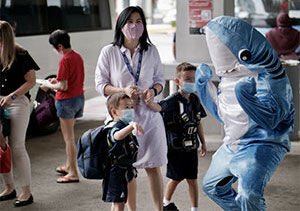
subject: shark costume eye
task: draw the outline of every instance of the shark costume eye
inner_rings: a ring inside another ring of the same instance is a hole
[[[239,51],[239,59],[241,59],[242,61],[246,61],[245,62],[250,60],[251,59],[251,55],[250,51],[246,49],[243,49]]]

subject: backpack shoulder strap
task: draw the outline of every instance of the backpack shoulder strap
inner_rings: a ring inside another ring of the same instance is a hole
[[[113,126],[117,123],[116,122],[111,120],[112,121],[110,121],[105,125],[105,129],[111,129],[113,127],[115,127]]]
[[[193,119],[197,119],[195,120],[199,121],[201,120],[200,114],[198,110],[198,103],[200,103],[200,101],[197,95],[193,93],[191,93],[191,96],[190,96],[192,100],[192,102],[193,112],[192,110]]]

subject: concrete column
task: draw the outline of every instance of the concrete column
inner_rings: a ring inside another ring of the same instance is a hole
[[[183,1],[177,0],[177,20],[176,25],[177,23],[176,36],[176,49],[177,55],[176,61],[181,62],[185,61],[197,63],[202,62],[211,63],[205,39],[205,35],[189,35],[189,1],[187,0]],[[234,0],[213,0],[213,18],[223,15],[230,15],[234,16]]]
[[[152,10],[153,12],[152,7],[152,1],[148,0],[146,1],[144,1],[144,7],[143,7],[146,18],[147,24],[151,24],[152,22],[152,13],[153,15]]]
[[[176,91],[177,93],[177,86],[174,80],[169,80],[169,94],[171,95],[175,93]]]
[[[211,62],[205,38],[205,35],[195,34],[190,34],[189,27],[189,0],[177,0],[177,15],[176,42],[176,61],[180,63],[181,62],[188,62],[196,64],[203,63],[207,63],[211,65]],[[213,18],[223,15],[230,15],[234,16],[234,0],[213,0]],[[223,136],[224,134],[222,125],[208,112],[208,116],[203,119],[203,125],[205,134]],[[171,93],[171,86],[170,91]]]
[[[297,65],[299,66],[286,66],[286,72],[288,76],[292,87],[293,95],[293,101],[292,99],[295,108],[294,121],[294,131],[291,133],[290,138],[293,141],[299,141],[300,139],[300,64]]]

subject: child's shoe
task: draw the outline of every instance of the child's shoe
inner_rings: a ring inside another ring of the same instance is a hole
[[[163,207],[163,211],[179,211],[175,204],[173,202],[169,204],[168,205]]]

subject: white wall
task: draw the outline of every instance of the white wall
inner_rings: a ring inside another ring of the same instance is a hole
[[[189,35],[189,21],[188,0],[177,0],[177,19],[176,23],[177,27],[176,32],[176,46],[177,62],[182,62],[186,61],[194,64],[205,63],[211,64],[208,50],[205,39],[205,35]],[[234,0],[213,0],[213,18],[223,15],[230,15],[234,16]],[[221,124],[207,111],[208,116],[202,120],[203,125],[205,134],[214,135],[223,135],[223,128]]]
[[[186,61],[196,63],[204,62],[206,63],[210,63],[210,60],[206,43],[205,39],[205,35],[189,35],[189,21],[188,0],[177,0],[177,19],[176,23],[177,27],[176,32],[176,47],[177,61],[180,62]],[[213,0],[213,18],[222,15],[230,15],[234,16],[234,0]]]

